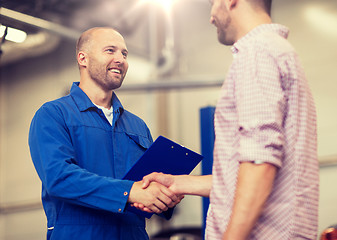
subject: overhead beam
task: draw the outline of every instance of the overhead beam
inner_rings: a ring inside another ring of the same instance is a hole
[[[51,33],[53,33],[72,40],[77,40],[80,35],[80,32],[74,30],[66,27],[59,24],[55,23],[42,19],[25,14],[12,10],[2,7],[0,11],[0,15],[9,19],[23,23],[41,29],[45,30]]]
[[[163,79],[160,81],[151,81],[150,83],[134,84],[125,84],[119,89],[118,90],[119,92],[136,91],[155,91],[162,90],[183,89],[207,88],[210,87],[220,87],[223,83],[224,79],[217,80],[213,80],[195,81],[187,80],[181,79],[183,80],[177,80]]]

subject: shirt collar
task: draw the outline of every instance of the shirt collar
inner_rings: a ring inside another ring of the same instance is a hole
[[[122,114],[124,111],[124,109],[116,94],[114,93],[116,92],[113,92],[112,99],[112,104],[111,102],[114,111],[117,111],[117,113]]]
[[[82,89],[79,86],[79,82],[74,82],[71,88],[70,93],[71,96],[75,102],[78,107],[80,111],[85,111],[91,108],[97,108],[92,102]],[[115,111],[119,111],[121,114],[124,110],[124,109],[121,103],[114,92],[113,93],[111,101],[112,106]]]
[[[262,24],[256,27],[249,32],[235,43],[233,45],[231,48],[232,53],[235,54],[239,52],[243,48],[248,45],[251,40],[252,39],[259,35],[263,33],[269,32],[273,32],[280,35],[282,37],[286,39],[287,38],[289,33],[289,29],[286,27],[282,25],[278,24],[272,24]]]

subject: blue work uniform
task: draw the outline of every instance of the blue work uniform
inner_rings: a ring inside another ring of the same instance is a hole
[[[45,103],[36,113],[32,121],[29,134],[29,143],[32,159],[38,174],[42,182],[42,201],[47,220],[47,239],[54,240],[77,239],[81,240],[92,239],[133,239],[138,240],[149,239],[145,229],[145,218],[125,210],[130,190],[134,182],[121,179],[125,174],[152,143],[152,138],[149,130],[144,121],[124,109],[116,95],[112,95],[113,117],[112,127],[102,111],[94,105],[88,97],[79,87],[79,83],[74,83],[69,95],[53,101]]]

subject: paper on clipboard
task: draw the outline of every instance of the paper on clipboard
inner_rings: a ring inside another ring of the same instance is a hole
[[[155,141],[144,153],[129,171],[125,175],[123,179],[135,181],[140,181],[145,176],[153,172],[161,172],[167,174],[180,175],[185,174],[189,174],[198,164],[203,158],[203,156],[185,147],[166,138],[160,135]],[[138,214],[140,214],[148,218],[152,217],[152,214],[144,212],[132,207],[128,206],[127,209]]]

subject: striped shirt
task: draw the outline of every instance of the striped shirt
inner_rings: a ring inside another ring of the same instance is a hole
[[[318,170],[316,128],[316,115],[313,99],[301,65],[298,57],[293,48],[286,39],[288,35],[288,28],[277,24],[265,24],[257,27],[251,31],[232,46],[233,62],[222,88],[215,112],[215,133],[216,137],[214,149],[213,182],[210,197],[210,206],[207,219],[206,239],[221,239],[229,221],[233,204],[236,187],[238,168],[241,162],[269,163],[275,165],[278,169],[274,182],[273,189],[260,216],[250,234],[248,239],[259,240],[316,239],[317,232],[319,179]]]

